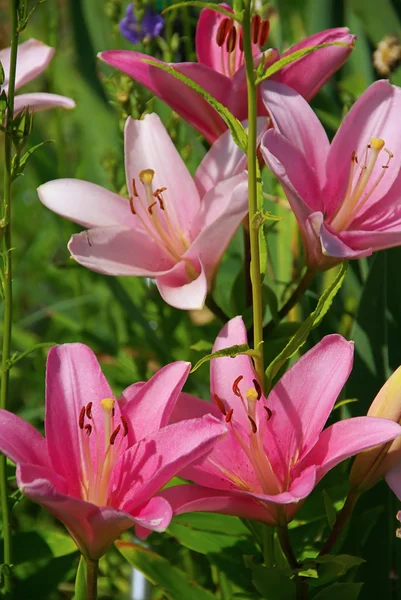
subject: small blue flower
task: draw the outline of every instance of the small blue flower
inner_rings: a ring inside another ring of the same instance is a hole
[[[152,11],[148,5],[145,10],[141,24],[138,25],[134,12],[132,3],[127,6],[126,15],[120,22],[119,27],[121,34],[129,41],[134,44],[137,44],[145,38],[151,38],[159,35],[164,26],[164,20],[162,16]]]

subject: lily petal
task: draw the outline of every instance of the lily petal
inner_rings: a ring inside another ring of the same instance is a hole
[[[153,531],[161,532],[166,530],[170,523],[173,515],[172,508],[166,499],[160,496],[157,496],[150,499],[145,505],[138,509],[134,510],[132,514],[136,524],[136,533],[144,528],[148,529],[148,532]]]
[[[26,463],[48,467],[49,461],[46,440],[31,424],[10,412],[0,409],[0,451],[13,461],[15,464]]]
[[[31,39],[18,45],[16,77],[15,85],[16,89],[34,79],[44,71],[50,62],[56,50],[35,39]],[[0,51],[0,58],[6,77],[3,88],[7,91],[8,87],[10,64],[11,48],[6,48]]]
[[[29,107],[29,112],[36,112],[44,110],[56,108],[73,109],[76,105],[74,101],[70,98],[56,94],[44,93],[32,93],[28,94],[21,94],[16,96],[14,100],[14,117],[26,107]]]
[[[162,297],[167,303],[176,308],[183,310],[194,310],[203,308],[207,293],[208,287],[208,283],[203,266],[199,260],[193,261],[200,266],[200,273],[195,279],[191,280],[188,275],[186,261],[183,260],[178,263],[168,272],[164,274],[156,276],[156,283],[159,291]]]

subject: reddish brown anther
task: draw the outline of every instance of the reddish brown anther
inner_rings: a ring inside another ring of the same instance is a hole
[[[84,428],[88,436],[91,434],[92,430],[92,425],[90,424],[86,424]]]
[[[86,407],[86,414],[87,418],[92,419],[92,407],[93,403],[91,402],[89,402]]]
[[[132,196],[129,197],[130,209],[133,215],[136,215],[136,212],[134,207],[133,198]]]
[[[243,35],[243,31],[241,27],[239,34],[239,47],[241,52],[245,51],[244,50]]]
[[[112,416],[113,418],[115,414],[115,410],[114,406],[113,406],[111,414],[112,414]]]
[[[148,206],[148,211],[150,215],[152,215],[152,211],[153,207],[158,203],[156,201],[154,202]]]
[[[80,412],[79,419],[79,425],[80,429],[82,429],[84,428],[84,424],[86,408],[87,407],[83,406]]]
[[[261,400],[260,399],[262,395],[262,391],[261,387],[259,383],[256,379],[253,379],[253,381],[254,387],[257,393],[257,400]]]
[[[257,42],[258,46],[261,48],[267,43],[270,27],[270,22],[267,20],[263,20],[260,27],[259,34]]]
[[[272,416],[272,412],[271,409],[266,406],[262,407],[266,410],[267,416],[267,421],[269,421],[270,420]]]
[[[225,417],[225,420],[228,424],[231,421],[233,413],[233,409],[230,409]]]
[[[217,394],[215,394],[213,395],[217,406],[224,416],[225,415],[227,414],[223,401],[219,397]]]
[[[252,431],[254,434],[257,433],[257,426],[255,422],[252,417],[248,415],[248,418],[251,425]]]
[[[237,32],[235,26],[232,26],[227,39],[226,45],[226,49],[228,53],[232,53],[234,51],[236,44],[237,36]]]
[[[123,427],[123,435],[124,437],[128,435],[128,430],[129,432],[128,425],[128,424],[124,416],[121,415],[121,420]]]
[[[119,424],[112,434],[110,438],[110,445],[114,445],[116,438],[121,428],[121,424],[120,426]]]
[[[216,42],[218,46],[222,47],[230,30],[232,24],[231,20],[227,17],[226,17],[224,18],[223,18],[218,28],[216,36]]]
[[[138,197],[137,189],[136,186],[135,179],[132,180],[133,195],[136,197]]]
[[[235,379],[235,380],[233,384],[232,389],[235,395],[241,398],[241,393],[238,387],[239,382],[243,379],[243,378],[242,374]]]
[[[253,16],[251,26],[251,35],[253,44],[257,44],[258,43],[259,33],[261,22],[261,17],[257,14]]]

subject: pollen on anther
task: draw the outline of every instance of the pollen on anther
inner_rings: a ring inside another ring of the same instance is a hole
[[[268,39],[268,37],[270,29],[270,22],[267,20],[263,20],[265,21],[262,21],[257,42],[258,46],[261,48],[265,45]]]
[[[257,433],[257,426],[255,422],[252,417],[248,415],[248,418],[251,425],[252,431],[253,433]]]
[[[257,398],[257,400],[261,400],[260,399],[262,395],[262,391],[261,387],[259,383],[256,379],[253,379],[253,383],[258,395]]]
[[[124,416],[121,415],[121,420],[123,427],[123,435],[125,438],[128,434],[129,429],[128,428],[128,424]]]
[[[84,428],[86,433],[89,437],[92,431],[92,425],[90,424],[86,424]]]
[[[261,17],[257,14],[253,16],[251,26],[251,30],[252,40],[253,44],[257,44],[259,35],[259,30],[261,22]]]
[[[93,403],[91,402],[89,402],[86,406],[86,414],[87,418],[92,419],[92,407]]]
[[[110,438],[110,445],[114,445],[114,443],[119,432],[121,428],[121,425],[118,425],[116,429],[113,432]]]
[[[83,406],[80,412],[79,419],[79,425],[80,429],[83,429],[84,427],[84,422],[85,418],[86,408],[87,407]]]
[[[215,401],[217,406],[224,416],[227,414],[223,401],[221,400],[217,394],[213,394]]]
[[[137,191],[135,179],[132,180],[133,195],[136,197],[138,197],[138,193]]]
[[[267,416],[267,421],[269,421],[270,420],[272,416],[272,412],[270,408],[266,406],[262,407],[266,410]]]
[[[230,409],[225,417],[225,420],[228,424],[231,421],[233,413],[233,409]]]
[[[234,382],[232,388],[233,391],[236,396],[241,397],[241,393],[238,387],[239,382],[243,379],[243,376],[241,375],[237,377]]]
[[[216,36],[216,42],[218,46],[222,47],[225,41],[231,27],[231,20],[227,17],[225,17],[221,22],[218,28]]]
[[[157,204],[157,203],[156,201],[154,202],[148,206],[148,211],[151,216],[152,214],[153,207]]]
[[[129,197],[130,209],[133,215],[136,215],[136,212],[134,207],[133,198],[132,196]]]
[[[237,32],[235,27],[233,26],[230,31],[227,40],[226,45],[226,49],[228,53],[232,53],[234,51],[236,43],[237,36]]]

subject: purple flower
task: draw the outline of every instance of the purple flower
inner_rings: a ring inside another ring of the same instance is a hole
[[[162,16],[152,11],[150,7],[146,7],[143,18],[141,23],[138,24],[133,8],[133,4],[132,3],[127,6],[126,15],[120,22],[119,26],[121,34],[129,41],[134,44],[136,44],[146,38],[151,38],[159,35],[164,26],[164,20]]]

